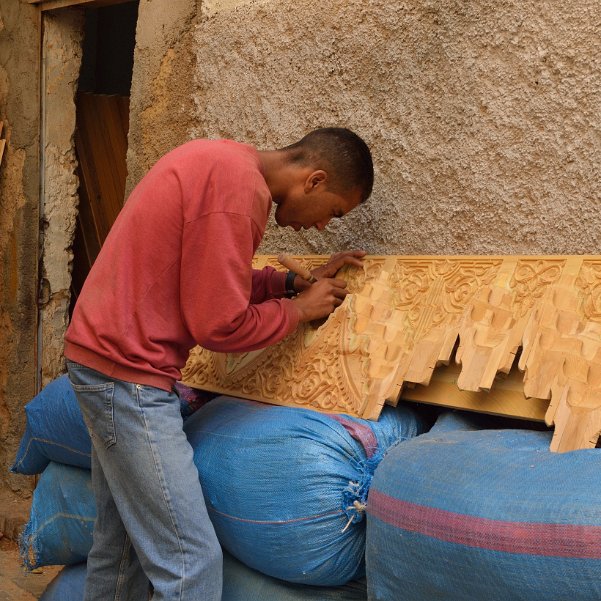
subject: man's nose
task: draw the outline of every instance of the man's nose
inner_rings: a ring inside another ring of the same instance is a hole
[[[330,218],[328,218],[321,221],[317,222],[316,222],[315,226],[318,231],[321,231],[326,227],[330,220]]]

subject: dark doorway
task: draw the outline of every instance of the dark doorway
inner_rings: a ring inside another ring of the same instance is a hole
[[[78,161],[79,191],[80,204],[77,226],[73,248],[74,256],[71,291],[71,313],[89,271],[124,202],[126,175],[127,136],[129,127],[129,100],[132,77],[138,5],[137,1],[98,8],[86,8],[85,13],[85,30],[82,61],[77,96],[77,109],[75,143]]]

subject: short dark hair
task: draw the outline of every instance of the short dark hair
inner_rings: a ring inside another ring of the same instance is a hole
[[[349,129],[329,127],[317,129],[309,133],[296,143],[282,149],[291,153],[291,161],[314,165],[327,171],[331,187],[336,190],[347,191],[358,187],[362,190],[361,203],[368,199],[372,191],[374,177],[372,157],[369,148],[363,139]]]

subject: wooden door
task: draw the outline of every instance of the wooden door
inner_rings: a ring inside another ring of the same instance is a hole
[[[125,96],[79,93],[77,97],[77,124],[75,143],[79,164],[78,173],[80,180],[80,200],[76,234],[74,244],[74,258],[72,280],[72,307],[76,301],[84,281],[102,245],[124,202],[125,186],[127,173],[126,163],[129,105],[129,97]]]

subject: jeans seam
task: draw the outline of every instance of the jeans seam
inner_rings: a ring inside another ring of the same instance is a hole
[[[129,556],[129,552],[131,547],[131,542],[127,533],[124,538],[124,542],[119,567],[115,592],[114,601],[120,601],[121,597],[121,588],[123,583],[125,579],[125,564],[126,560]]]
[[[164,501],[166,505],[174,531],[176,535],[182,560],[179,599],[182,599],[185,580],[186,576],[184,551],[181,539],[168,495],[166,493],[166,488],[164,479],[156,453],[154,444],[150,435],[150,431],[144,410],[140,398],[140,392],[142,388],[140,385],[135,385],[136,393],[136,397],[141,416],[143,420],[145,432],[153,457],[155,469],[160,483]]]

